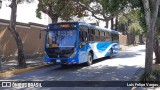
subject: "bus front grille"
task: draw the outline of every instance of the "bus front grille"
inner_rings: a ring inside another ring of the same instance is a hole
[[[49,58],[69,58],[70,55],[58,55],[60,54],[56,55],[52,54],[48,54]]]

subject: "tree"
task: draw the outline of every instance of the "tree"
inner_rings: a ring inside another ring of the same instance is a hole
[[[118,5],[121,5],[116,3],[118,2],[116,2],[117,0],[75,0],[76,4],[80,6],[85,10],[90,12],[93,17],[99,20],[107,22],[106,23],[106,27],[108,27],[108,21],[112,19],[117,16],[122,9],[118,11],[119,6]],[[118,4],[117,5],[113,5],[116,4]]]
[[[41,12],[45,13],[46,14],[51,18],[52,22],[52,23],[57,22],[59,17],[61,17],[62,20],[68,20],[66,21],[73,19],[70,17],[75,16],[81,17],[85,15],[85,13],[83,9],[76,4],[75,4],[74,0],[38,0],[39,2],[38,7],[36,11],[37,17],[40,18],[41,18]]]
[[[158,19],[156,22],[154,33],[154,40],[153,38],[154,42],[153,40],[154,45],[153,48],[154,46],[155,57],[156,55],[156,60],[155,64],[160,64],[160,48],[159,44],[158,31]],[[159,35],[160,35],[160,34],[159,33]]]
[[[156,26],[156,22],[158,14],[159,4],[159,0],[151,0],[151,3],[150,0],[142,0],[144,8],[145,16],[147,31],[146,46],[145,62],[145,72],[150,73],[152,71],[152,67],[153,53],[153,44],[154,42],[153,43],[154,36],[154,32],[155,28],[154,27]],[[151,6],[152,8],[152,9],[150,8]]]
[[[134,41],[135,43],[135,36],[143,36],[143,35],[146,31],[143,25],[144,25],[143,22],[144,16],[142,12],[141,13],[141,9],[137,9],[133,10],[127,13],[122,14],[119,18],[119,31],[122,31],[124,35],[125,33],[127,36],[128,45],[135,44]],[[143,43],[143,39],[142,41],[141,39],[141,43]],[[142,39],[142,37],[140,38]]]
[[[106,22],[106,26],[108,29],[108,21],[111,21],[109,20],[113,21],[113,18],[117,17],[120,14],[125,12],[126,10],[126,8],[131,7],[133,8],[138,6],[136,5],[139,4],[139,0],[134,1],[136,0],[75,0],[75,1],[77,4],[78,5],[82,7],[84,8],[82,9],[86,9],[85,10],[90,12],[92,16],[99,20],[105,21]],[[113,27],[113,25],[110,26]]]
[[[159,12],[160,14],[160,10],[159,8],[158,17],[158,18],[155,25],[154,38],[154,53],[155,51],[156,60],[155,64],[160,64],[160,48],[159,43],[160,37],[159,39],[160,33],[160,16]],[[160,7],[160,6],[159,5],[159,7]]]
[[[134,44],[132,45],[136,44],[135,41],[135,37],[143,33],[141,32],[143,31],[140,25],[139,26],[139,22],[135,22],[130,24],[128,30],[129,28],[130,34],[129,32],[130,35],[130,39],[131,37],[130,42],[130,43]],[[128,37],[129,35],[127,35],[127,39]]]
[[[8,30],[10,31],[14,38],[16,42],[18,51],[18,66],[21,68],[25,68],[26,66],[24,54],[23,50],[23,46],[22,41],[17,31],[16,30],[15,25],[16,27],[16,19],[17,7],[17,3],[21,3],[24,2],[24,0],[12,0],[10,5],[11,11],[10,24],[9,22]],[[32,1],[30,0],[25,0],[28,2]]]

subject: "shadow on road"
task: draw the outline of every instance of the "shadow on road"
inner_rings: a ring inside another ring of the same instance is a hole
[[[120,59],[116,59],[117,58],[122,58],[121,60],[124,60],[125,62],[124,58],[128,58],[137,57],[143,54],[142,53],[146,51],[143,49],[142,49],[135,52],[129,51],[131,50],[121,51],[120,54],[113,58],[115,58],[115,59],[112,59],[104,58],[96,60],[92,63],[94,64],[90,66],[85,66],[84,64],[78,65],[72,65],[65,67],[58,66],[56,65],[52,67],[48,68],[44,68],[40,70],[38,70],[31,72],[19,75],[15,75],[14,77],[6,78],[4,79],[7,80],[15,80],[24,81],[22,80],[29,81],[136,81],[139,75],[143,72],[143,68],[137,65],[133,65],[131,66],[127,64],[123,65],[117,65],[113,66],[105,64],[103,65],[97,63],[106,63],[111,60],[111,61],[118,62],[116,61]],[[83,88],[79,87],[61,87],[57,88],[57,87],[49,88],[43,88],[46,90],[54,90],[52,89],[54,88],[56,90],[77,90],[120,90],[116,88],[117,89],[102,87],[97,88],[95,87],[87,87]],[[132,59],[127,59],[127,61],[130,60]],[[40,88],[36,89],[34,90],[40,90],[38,89]],[[123,90],[125,89],[120,89]],[[128,90],[127,88],[126,90]]]
[[[116,57],[119,58],[128,58],[135,57],[139,55],[142,55],[137,53],[131,52],[124,52],[120,54]]]
[[[133,50],[128,50],[122,51],[115,57],[119,58],[128,58],[135,57],[141,55],[143,55],[141,54],[145,52],[145,49],[141,49],[135,52],[131,51]]]
[[[138,71],[139,68],[142,69],[142,68],[136,66],[118,65],[120,66],[111,66],[105,65],[95,66],[95,64],[99,63],[104,61],[105,63],[106,58],[101,58],[103,59],[95,60],[93,64],[94,65],[88,66],[84,66],[84,64],[80,65],[72,65],[65,67],[58,66],[57,68],[54,68],[56,66],[52,66],[54,67],[52,68],[38,70],[33,72],[28,73],[19,75],[14,76],[16,77],[7,78],[4,80],[8,80],[27,81],[133,81],[137,80],[138,76],[140,72],[141,71]],[[118,87],[114,88],[108,87],[84,87],[86,88],[80,87],[49,87],[47,88],[43,88],[45,90],[53,90],[53,88],[56,90],[76,90],[74,89],[83,90],[119,90],[119,88]],[[127,90],[131,88],[129,88],[124,88],[120,90]],[[43,89],[41,88],[37,88],[33,90],[38,90]],[[23,90],[25,89],[20,89]],[[12,90],[11,88],[10,90]]]
[[[136,72],[137,68],[139,68],[140,67],[130,66],[117,66],[119,67],[113,66],[100,66],[96,67],[92,66],[85,67],[82,65],[77,65],[79,66],[73,65],[69,66],[67,68],[59,67],[57,69],[53,69],[49,70],[44,73],[41,73],[39,76],[38,72],[40,72],[41,71],[36,71],[25,76],[21,75],[14,77],[6,79],[9,80],[13,80],[24,81],[22,80],[29,81],[85,81],[83,82],[88,81],[135,81],[137,78],[139,74],[138,73],[140,72]],[[84,87],[86,88],[80,87],[47,87],[49,88],[44,88],[42,89],[49,90],[53,90],[53,88],[57,90],[74,90],[79,88],[79,90],[114,90],[119,90],[119,88],[117,87],[113,88],[109,87]],[[40,88],[37,88],[33,90],[40,90]],[[123,88],[123,89],[120,90],[128,90]],[[34,73],[37,73],[37,74],[34,75]],[[23,90],[25,89],[20,89]],[[63,84],[62,86],[64,86]],[[128,89],[130,89],[129,87]],[[134,73],[135,72],[137,73]]]
[[[61,81],[84,81],[88,80],[101,81],[101,80],[108,81],[114,81],[112,80],[119,81],[125,81],[131,79],[132,76],[136,70],[140,67],[132,66],[106,66],[91,66],[85,67],[82,65],[77,65],[79,66],[73,65],[72,65],[65,68],[63,67],[53,68],[43,71],[39,70],[32,72],[24,74],[18,75],[14,76],[16,77],[6,78],[8,80],[32,80],[37,80],[52,81],[56,81],[54,80]],[[136,77],[138,76],[133,76]]]
[[[70,65],[62,66],[59,68],[53,69],[56,70],[75,70],[73,69],[77,70],[85,67],[90,67],[85,64],[87,63],[83,63],[81,64]],[[93,65],[100,62],[107,60],[113,60],[108,58],[110,57],[106,57],[98,59],[93,60],[92,66]],[[117,58],[115,56],[112,58]]]
[[[143,50],[139,50],[139,52],[145,52],[147,50],[141,49]]]

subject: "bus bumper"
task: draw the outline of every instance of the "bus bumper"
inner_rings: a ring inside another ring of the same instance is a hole
[[[47,63],[53,63],[58,65],[61,64],[78,64],[78,62],[73,58],[69,58],[65,59],[67,58],[61,59],[63,58],[60,59],[56,58],[52,58],[44,57],[44,62]]]

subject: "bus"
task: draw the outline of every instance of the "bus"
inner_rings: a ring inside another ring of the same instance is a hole
[[[57,23],[49,24],[45,30],[43,31],[46,31],[44,45],[44,62],[49,63],[59,64],[64,65],[75,64],[79,64],[86,63],[88,66],[92,64],[93,60],[100,58],[107,57],[111,58],[115,55],[118,54],[119,48],[119,31],[109,30],[105,28],[102,28],[98,26],[92,25],[86,23],[80,22],[60,22],[62,23]]]

